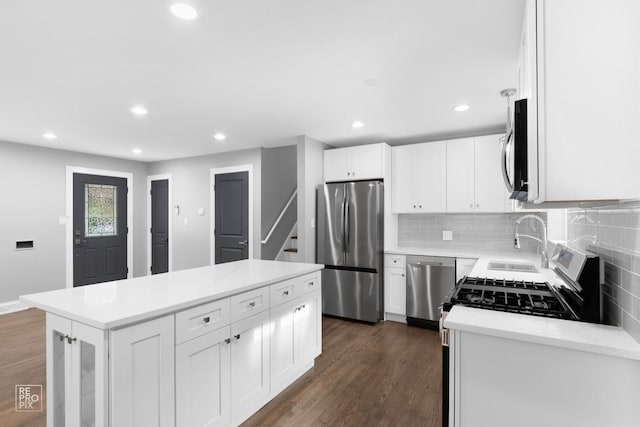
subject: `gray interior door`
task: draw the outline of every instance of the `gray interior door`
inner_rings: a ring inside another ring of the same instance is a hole
[[[248,258],[248,247],[249,243],[248,228],[248,172],[239,172],[215,175],[215,251],[215,264],[240,260]]]
[[[79,286],[115,280],[125,279],[128,273],[127,262],[127,182],[125,178],[110,177],[81,174],[73,174],[73,249],[74,286]]]
[[[151,182],[151,238],[152,258],[151,273],[155,274],[168,272],[169,250],[169,240],[168,217],[169,213],[168,198],[168,179],[156,180]]]

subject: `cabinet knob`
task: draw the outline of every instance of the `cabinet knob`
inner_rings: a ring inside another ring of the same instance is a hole
[[[255,308],[256,303],[254,302],[250,302],[249,305],[249,307],[253,308],[254,306]]]
[[[74,338],[76,337],[72,338],[71,337],[67,335],[66,337],[67,339],[68,344],[72,344],[71,343],[76,341],[78,339]]]
[[[416,208],[418,206],[414,204],[413,207],[414,208]]]
[[[405,274],[403,273],[402,272],[401,277],[405,277]]]
[[[237,340],[241,339],[240,338],[240,334],[236,334],[238,335],[234,335],[234,338]]]
[[[308,281],[308,287],[312,287],[316,284],[315,283],[314,281],[310,281],[309,283]]]
[[[422,208],[422,205],[420,203],[419,208]]]
[[[289,291],[284,291],[283,294],[283,296],[288,296],[289,295]]]
[[[472,208],[473,208],[473,204],[469,204],[469,207]]]
[[[207,316],[203,318],[203,322],[207,324],[208,323],[210,322],[210,318],[211,317]]]
[[[230,340],[232,339],[228,338],[223,341],[227,344],[228,344],[232,341]]]
[[[479,208],[479,204],[476,204],[476,208]]]

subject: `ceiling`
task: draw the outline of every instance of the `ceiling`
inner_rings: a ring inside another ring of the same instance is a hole
[[[281,145],[301,133],[335,146],[385,141],[396,144],[494,131],[504,127],[506,106],[498,91],[516,85],[518,44],[524,0],[325,0],[321,1],[281,0],[188,0],[200,13],[195,21],[180,21],[169,12],[169,1],[147,0],[19,0],[0,4],[0,140],[150,161],[249,148]],[[150,112],[144,117],[135,117],[129,110],[140,103]],[[472,107],[464,113],[453,112],[453,107],[461,102]],[[211,135],[223,131],[228,139],[218,143]],[[41,136],[52,131],[59,137],[51,142]],[[355,130],[350,124],[360,119],[366,126]],[[134,148],[142,149],[142,154],[132,154]]]

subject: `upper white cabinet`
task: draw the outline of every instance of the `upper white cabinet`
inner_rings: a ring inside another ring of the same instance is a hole
[[[511,203],[508,199],[508,194],[505,189],[501,175],[500,162],[501,147],[500,134],[480,137],[447,141],[447,159],[446,163],[447,187],[447,212],[503,212],[511,210]]]
[[[637,0],[614,0],[605,2],[569,0],[527,0],[523,26],[518,80],[521,98],[527,98],[528,178],[528,200],[537,203],[547,202],[628,199],[640,197],[638,160],[640,156],[640,128],[637,124],[640,113],[640,78],[640,7]]]
[[[445,212],[447,203],[446,182],[446,141],[392,147],[392,213],[412,213]]]
[[[384,143],[366,145],[334,149],[324,151],[324,178],[326,182],[377,179],[384,179],[385,145]]]

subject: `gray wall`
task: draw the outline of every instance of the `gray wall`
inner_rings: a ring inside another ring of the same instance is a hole
[[[0,180],[2,187],[0,209],[0,302],[15,300],[21,295],[64,288],[66,259],[65,226],[58,223],[59,217],[66,215],[66,166],[74,166],[132,173],[134,178],[133,189],[133,233],[134,255],[133,276],[145,275],[146,270],[146,201],[145,197],[147,169],[146,163],[0,141]],[[35,240],[35,250],[15,251],[15,240]]]
[[[323,175],[324,156],[323,152],[331,146],[305,136],[300,136],[297,143],[298,189],[298,218],[300,218],[298,225],[298,247],[299,255],[298,260],[301,262],[315,262],[316,254],[316,187],[324,182]]]
[[[297,145],[293,145],[262,150],[262,237],[264,239],[297,186]],[[275,259],[294,225],[297,219],[297,201],[294,200],[268,242],[262,248],[262,259]]]
[[[249,164],[253,165],[253,185],[254,227],[253,236],[250,236],[250,244],[253,244],[254,258],[259,259],[261,255],[260,235],[261,230],[261,149],[251,149],[153,163],[149,165],[149,175],[172,173],[172,205],[180,205],[180,215],[176,217],[176,211],[172,208],[173,222],[172,238],[171,242],[173,254],[173,270],[179,270],[204,266],[210,264],[210,237],[212,231],[210,227],[210,198],[212,194],[210,186],[210,169],[243,165]],[[197,212],[199,208],[205,208],[205,215],[199,216]],[[188,225],[184,225],[184,218],[188,218]]]

